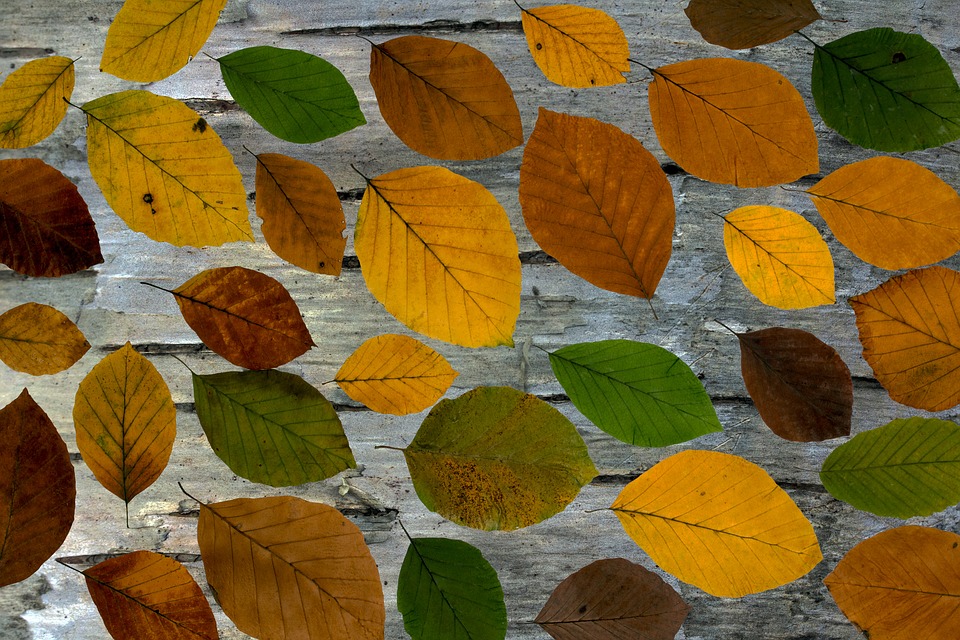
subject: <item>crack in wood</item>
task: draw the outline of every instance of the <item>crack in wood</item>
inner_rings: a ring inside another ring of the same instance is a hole
[[[392,24],[370,25],[340,26],[317,28],[296,29],[280,32],[281,36],[331,36],[387,35],[437,33],[494,32],[522,32],[522,23],[517,21],[479,20],[468,22],[445,19],[439,19],[417,24]]]

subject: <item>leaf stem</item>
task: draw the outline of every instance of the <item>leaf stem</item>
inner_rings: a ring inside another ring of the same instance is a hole
[[[82,575],[85,575],[84,572],[71,565],[67,563],[68,557],[59,557],[54,559],[56,562],[65,567]]]
[[[371,181],[368,177],[363,174],[352,162],[349,166],[369,185]]]
[[[253,152],[248,148],[244,145],[241,145],[242,149],[246,150],[245,151],[253,156],[259,161],[259,159],[258,154],[257,154]]]
[[[206,505],[186,491],[181,482],[177,482],[178,486],[184,495],[193,500],[202,506]]]
[[[168,353],[168,355],[176,360],[183,366],[193,375],[197,375],[187,364],[176,355],[172,353]]]
[[[593,513],[597,512],[604,511],[612,510],[612,507],[603,507],[605,508],[601,508],[585,510],[584,513]]]
[[[155,288],[156,289],[175,295],[173,291],[164,288],[146,281],[140,281],[140,284]]]
[[[402,530],[411,544],[413,544],[413,539],[408,532],[402,522],[398,517],[396,521],[400,526]]]
[[[628,61],[645,69],[653,75],[657,75],[658,74],[655,68],[648,65],[638,60],[633,59],[628,57]]]
[[[728,331],[732,334],[736,336],[737,336],[741,335],[739,334],[731,328],[722,322],[718,320],[714,319],[713,321]]]
[[[803,32],[801,30],[797,30],[793,32],[805,39],[817,49],[822,49],[822,46],[813,40]]]

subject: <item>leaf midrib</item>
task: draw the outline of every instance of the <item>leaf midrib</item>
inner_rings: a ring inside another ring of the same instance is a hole
[[[576,44],[582,48],[613,71],[621,75],[621,78],[623,72],[606,59],[602,57],[596,52],[576,37],[549,22],[525,8],[520,7],[522,13],[530,16],[550,29],[555,31]]]
[[[189,13],[208,0],[196,0],[194,3],[179,13],[175,14],[173,18],[159,26],[155,25],[148,25],[157,27],[154,31],[144,36],[138,43],[122,52],[114,58],[107,62],[105,66],[109,66],[114,64],[119,60],[123,59],[132,54],[148,43],[161,32],[170,29],[172,25],[181,20]],[[139,22],[134,24],[144,25],[145,23]]]
[[[67,70],[73,67],[73,60],[70,64],[65,66],[49,84],[46,88],[37,95],[35,100],[27,108],[23,110],[23,114],[8,127],[4,129],[0,130],[0,138],[15,137],[18,129],[22,127],[22,122],[27,118],[45,96],[52,91],[54,87],[60,80]]]

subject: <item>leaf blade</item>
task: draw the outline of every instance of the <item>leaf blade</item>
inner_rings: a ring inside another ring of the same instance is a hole
[[[0,148],[24,148],[34,145],[51,135],[65,116],[68,101],[72,95],[75,77],[74,62],[70,59],[59,55],[28,62],[8,76],[0,87]]]
[[[71,367],[89,350],[90,344],[74,323],[62,313],[53,307],[35,303],[25,303],[0,314],[0,360],[14,370],[35,375],[48,375],[58,373]]]
[[[692,25],[707,42],[731,49],[747,49],[778,41],[822,18],[810,0],[692,0],[684,10]]]

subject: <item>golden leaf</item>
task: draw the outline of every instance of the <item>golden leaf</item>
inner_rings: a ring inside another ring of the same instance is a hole
[[[0,148],[24,148],[37,143],[49,136],[63,119],[68,106],[66,101],[71,97],[74,85],[74,62],[70,59],[59,55],[28,62],[8,76],[0,88]]]
[[[77,362],[91,347],[83,334],[67,316],[53,307],[32,302],[17,306],[0,315],[0,359],[12,369],[34,375],[45,375],[58,373],[67,369]]]

